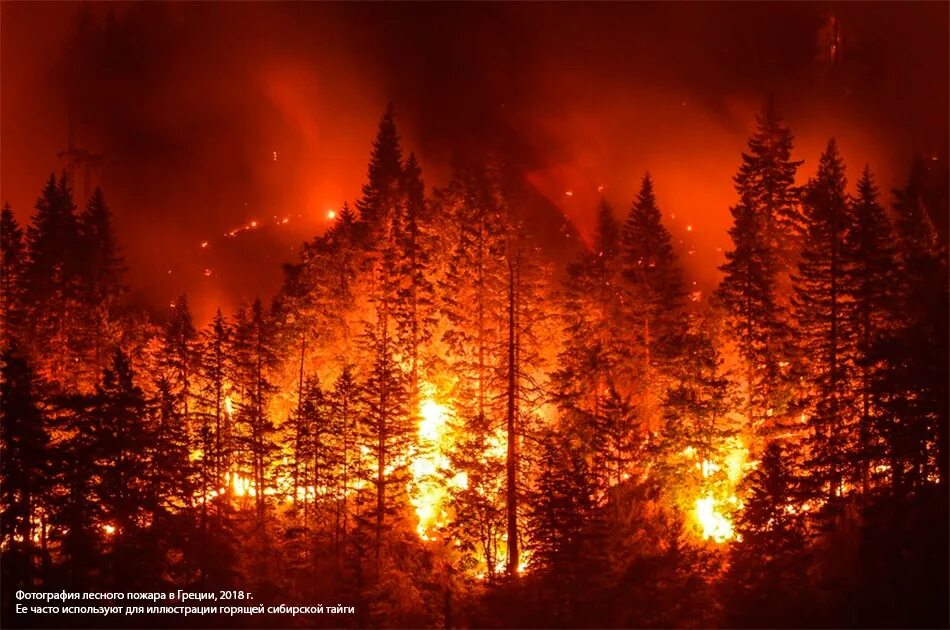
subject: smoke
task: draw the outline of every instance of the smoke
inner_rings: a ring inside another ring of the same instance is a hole
[[[294,259],[300,243],[327,228],[326,212],[358,196],[377,119],[388,102],[394,103],[405,144],[421,159],[428,188],[446,183],[454,164],[474,160],[488,150],[504,155],[536,195],[536,214],[551,216],[548,240],[560,236],[561,211],[589,238],[596,202],[605,194],[620,215],[627,210],[644,172],[651,171],[668,225],[692,274],[707,288],[715,281],[734,199],[731,181],[756,111],[767,94],[775,95],[798,138],[795,153],[807,178],[829,136],[837,136],[853,178],[866,161],[875,169],[885,190],[902,182],[913,153],[947,155],[947,5],[907,5],[539,4],[89,4],[3,3],[0,51],[0,194],[25,221],[46,175],[64,164],[55,155],[67,146],[71,111],[76,145],[105,156],[91,179],[101,183],[113,208],[140,301],[159,308],[187,290],[202,318],[220,301],[226,309],[280,285],[279,263]],[[261,226],[231,239],[223,234],[253,221]],[[838,37],[835,55],[828,55],[830,36]]]

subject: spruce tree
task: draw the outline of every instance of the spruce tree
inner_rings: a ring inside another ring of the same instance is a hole
[[[263,527],[268,506],[267,490],[270,486],[270,464],[276,448],[274,440],[276,428],[268,412],[269,403],[276,389],[273,379],[273,373],[278,361],[272,324],[260,300],[256,299],[253,304],[239,310],[235,321],[233,347],[235,386],[239,396],[239,401],[234,437],[241,474],[249,474],[254,490],[254,501],[258,523]]]
[[[848,292],[849,283],[846,238],[853,225],[846,190],[845,167],[833,138],[820,158],[817,175],[807,185],[803,200],[806,240],[794,281],[794,298],[798,343],[809,358],[806,398],[809,428],[810,467],[817,492],[831,502],[846,493],[845,482],[852,482],[856,464],[851,450],[855,445],[855,403],[850,359],[853,351],[853,332],[850,326]]]
[[[0,213],[0,321],[0,348],[8,348],[22,333],[24,318],[25,273],[27,262],[23,231],[18,224],[8,203],[4,205]]]
[[[896,262],[892,228],[885,211],[878,201],[879,194],[869,167],[866,166],[857,185],[857,194],[852,203],[852,218],[846,238],[846,280],[844,288],[848,298],[847,308],[851,331],[854,336],[853,355],[850,362],[855,370],[858,420],[858,443],[855,448],[860,459],[860,474],[862,493],[867,494],[872,482],[872,467],[883,463],[883,456],[879,423],[881,410],[873,386],[876,376],[883,367],[879,349],[881,341],[894,327],[890,312],[893,302],[899,298],[894,287],[897,281],[895,266]]]
[[[620,226],[609,205],[604,199],[598,206],[597,230],[592,250],[568,267],[562,294],[563,346],[558,356],[558,368],[553,374],[556,400],[563,419],[578,435],[582,435],[595,464],[594,468],[602,473],[601,484],[618,483],[629,461],[621,451],[627,450],[620,445],[630,442],[634,427],[629,413],[622,410],[632,388],[625,367],[629,349],[623,342],[625,338],[624,297],[620,264]]]
[[[720,267],[725,275],[715,294],[730,315],[730,327],[744,363],[746,413],[749,423],[758,430],[769,432],[776,423],[793,411],[794,356],[790,338],[789,317],[790,271],[794,263],[801,218],[797,206],[799,193],[794,184],[795,175],[801,162],[792,160],[793,137],[771,99],[756,118],[757,125],[734,181],[740,201],[731,208],[733,224],[729,231],[733,247],[726,254],[726,263]]]
[[[121,333],[118,320],[119,300],[126,290],[123,281],[125,269],[112,221],[112,214],[104,199],[101,189],[96,187],[86,206],[78,215],[77,224],[80,274],[82,283],[79,293],[83,304],[83,322],[90,359],[83,359],[83,363],[91,363],[93,373],[98,375],[110,360],[110,348],[119,340]]]
[[[622,227],[622,268],[631,296],[629,316],[642,349],[643,373],[662,366],[676,354],[674,339],[682,330],[683,304],[685,297],[682,275],[671,242],[670,234],[661,221],[661,214],[656,201],[652,179],[648,172],[643,178],[640,191]]]
[[[365,410],[360,428],[361,446],[368,453],[369,465],[363,468],[364,477],[372,489],[373,502],[362,516],[364,525],[373,532],[373,546],[376,568],[380,568],[385,544],[384,535],[392,527],[401,507],[401,491],[407,480],[407,457],[413,434],[407,403],[406,377],[393,358],[394,345],[383,320],[367,326],[365,341],[371,364],[362,388],[362,400]]]
[[[3,572],[7,588],[32,589],[37,572],[36,567],[38,556],[37,542],[45,538],[45,528],[51,470],[49,428],[39,401],[38,383],[32,369],[14,345],[4,349],[0,368],[0,469],[0,538],[2,542]]]
[[[898,299],[893,301],[892,317],[896,327],[880,343],[885,367],[875,380],[875,390],[880,394],[884,418],[879,422],[885,434],[893,495],[900,499],[925,486],[936,478],[945,489],[948,483],[948,409],[947,314],[948,278],[946,249],[940,242],[934,227],[924,176],[924,165],[916,160],[906,187],[894,191],[894,201],[898,280]]]
[[[729,623],[742,627],[757,627],[788,623],[805,618],[807,611],[801,610],[803,583],[806,566],[806,541],[805,514],[802,510],[803,500],[807,493],[801,489],[801,481],[793,474],[794,466],[789,455],[778,442],[772,441],[765,449],[759,464],[744,481],[746,495],[743,508],[736,517],[737,542],[732,546],[730,566],[727,576]]]
[[[361,220],[367,223],[374,232],[398,212],[403,161],[399,135],[396,129],[393,107],[389,106],[381,118],[378,127],[377,135],[373,143],[366,181],[362,189],[362,196],[356,205]]]

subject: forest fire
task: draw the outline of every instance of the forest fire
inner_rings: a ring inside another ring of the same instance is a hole
[[[910,161],[873,114],[866,70],[888,60],[894,44],[859,28],[896,9],[858,18],[850,8],[593,5],[427,7],[418,28],[404,20],[402,5],[234,6],[234,17],[208,5],[226,35],[242,34],[228,73],[207,50],[218,35],[183,6],[166,20],[127,19],[159,10],[147,3],[83,17],[75,58],[124,79],[98,94],[99,81],[66,81],[70,143],[30,208],[15,197],[0,213],[0,548],[3,627],[99,627],[95,606],[65,618],[50,597],[123,600],[176,592],[176,602],[112,616],[136,627],[788,627],[944,627],[948,479],[948,329],[947,180],[940,149],[905,140],[925,157]],[[146,52],[111,57],[142,42],[179,42],[203,62],[150,65]],[[137,218],[169,189],[176,208],[139,235]],[[86,147],[85,131],[108,123],[108,159]],[[187,157],[188,169],[138,168],[129,148],[162,162]],[[905,9],[920,39],[939,10]],[[440,56],[458,72],[439,78],[419,62]],[[111,112],[104,95],[127,104],[127,115],[94,121],[91,113]],[[170,98],[149,99],[149,84],[175,76]],[[383,68],[366,68],[377,45],[393,56]],[[900,106],[926,101],[902,79]],[[18,11],[3,3],[3,48]],[[748,76],[736,73],[749,50],[762,54]],[[562,35],[568,26],[589,37],[583,50]],[[800,43],[770,23],[819,39]],[[412,36],[389,46],[396,22]],[[464,16],[466,37],[445,40]],[[454,56],[471,49],[481,56],[459,65]],[[668,55],[671,40],[699,40]]]

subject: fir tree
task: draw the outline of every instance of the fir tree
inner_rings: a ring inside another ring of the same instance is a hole
[[[80,251],[80,271],[82,278],[81,298],[83,302],[84,320],[93,372],[98,375],[109,360],[109,348],[118,341],[121,334],[117,319],[118,301],[126,290],[123,280],[125,269],[112,223],[112,214],[105,202],[101,189],[97,187],[77,219],[78,247]]]
[[[745,480],[747,496],[737,517],[736,528],[739,540],[733,545],[727,583],[730,589],[728,605],[730,623],[745,627],[757,627],[788,623],[803,618],[801,591],[806,562],[806,534],[802,502],[805,493],[800,488],[800,482],[793,474],[789,456],[777,442],[771,442],[766,448],[758,466]]]
[[[363,446],[367,450],[370,463],[363,471],[373,491],[373,503],[363,517],[366,524],[372,528],[374,539],[373,548],[377,569],[379,569],[384,547],[384,533],[390,529],[400,508],[400,489],[405,487],[408,450],[413,433],[408,414],[405,375],[393,359],[393,341],[388,335],[385,324],[381,321],[367,327],[365,341],[372,363],[363,386],[362,401],[365,411],[360,432]]]
[[[630,453],[622,454],[632,437],[633,424],[629,413],[623,409],[632,387],[625,368],[628,349],[625,345],[624,295],[619,261],[620,247],[620,226],[607,202],[603,200],[598,207],[598,225],[592,250],[568,268],[562,298],[563,347],[558,357],[559,369],[553,374],[556,400],[564,418],[573,430],[584,436],[582,442],[588,446],[595,463],[594,469],[604,472],[602,483],[618,483],[626,467]]]
[[[900,499],[922,487],[935,477],[945,489],[948,483],[947,453],[948,431],[948,361],[947,312],[948,278],[946,249],[939,242],[928,205],[923,165],[919,160],[914,163],[908,185],[894,192],[895,227],[899,275],[897,285],[899,298],[895,300],[892,316],[897,327],[881,341],[881,351],[886,366],[876,379],[875,388],[881,398],[884,416],[880,424],[885,434],[893,495]]]
[[[675,341],[683,326],[683,303],[685,295],[681,274],[671,243],[670,234],[662,224],[654,193],[652,180],[647,173],[643,178],[640,191],[623,225],[622,232],[622,269],[628,293],[625,297],[628,334],[631,335],[629,348],[635,353],[633,363],[629,367],[638,384],[636,393],[640,412],[650,430],[657,430],[657,410],[665,367],[678,351]]]
[[[264,525],[268,502],[266,490],[270,481],[270,462],[276,447],[274,441],[275,426],[268,413],[268,403],[276,390],[272,374],[277,364],[271,320],[265,312],[261,302],[258,298],[251,306],[239,310],[235,323],[233,348],[235,376],[235,385],[240,395],[240,402],[236,422],[241,427],[234,437],[240,449],[241,463],[249,468],[255,491],[254,495],[257,518],[260,525]]]
[[[849,362],[855,367],[857,379],[858,448],[862,493],[868,493],[871,482],[872,467],[882,459],[878,422],[881,409],[873,388],[874,377],[882,368],[882,359],[879,355],[879,348],[882,338],[894,327],[889,309],[897,297],[894,287],[897,280],[895,273],[895,255],[892,230],[884,208],[878,203],[878,191],[869,167],[865,167],[857,186],[857,195],[852,204],[852,219],[846,239],[846,280],[844,289],[848,298],[848,317],[854,338],[853,356]]]
[[[810,358],[807,391],[810,434],[811,468],[816,489],[832,502],[845,492],[844,482],[853,479],[854,464],[850,449],[854,446],[854,420],[855,410],[849,358],[853,347],[853,335],[848,323],[848,266],[845,240],[852,223],[845,186],[844,165],[833,138],[820,159],[818,173],[808,185],[804,197],[804,208],[807,239],[795,278],[795,310],[799,343]]]
[[[637,197],[623,225],[622,232],[622,263],[624,276],[629,284],[632,297],[630,316],[638,328],[637,338],[642,346],[644,371],[649,372],[655,365],[661,366],[677,353],[672,340],[682,331],[682,311],[685,294],[680,270],[672,247],[670,234],[662,224],[650,174],[645,174]]]
[[[4,349],[0,371],[0,454],[0,538],[2,542],[3,572],[8,588],[32,589],[36,576],[37,542],[45,539],[47,500],[50,487],[49,479],[51,471],[49,429],[38,399],[38,384],[32,369],[15,347]]]
[[[24,315],[25,272],[27,263],[23,231],[18,224],[9,204],[4,204],[0,216],[0,315],[2,330],[0,330],[0,347],[6,348],[21,335],[24,322]]]
[[[749,151],[743,154],[741,166],[734,180],[740,202],[730,210],[734,221],[729,233],[734,247],[726,253],[727,262],[721,267],[724,277],[717,291],[717,297],[730,314],[730,326],[745,364],[746,416],[753,427],[764,430],[791,412],[792,394],[790,390],[794,369],[788,315],[789,271],[794,261],[796,236],[800,229],[800,217],[797,209],[798,191],[794,186],[795,175],[801,162],[791,160],[793,137],[771,99],[757,117],[757,129],[748,141]]]
[[[399,190],[402,177],[402,152],[395,124],[393,107],[389,106],[380,120],[376,138],[373,143],[367,177],[367,181],[362,188],[362,195],[356,206],[359,212],[360,219],[368,224],[373,231],[396,214],[399,206]]]

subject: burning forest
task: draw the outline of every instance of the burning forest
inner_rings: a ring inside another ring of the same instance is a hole
[[[0,505],[3,627],[724,627],[947,626],[948,344],[947,169],[945,147],[885,168],[894,190],[884,190],[872,160],[829,134],[815,152],[798,146],[797,127],[814,138],[814,118],[786,115],[782,97],[760,93],[738,150],[716,154],[732,176],[720,235],[698,214],[669,201],[683,184],[647,167],[604,184],[527,160],[510,142],[478,146],[466,135],[450,166],[432,155],[410,105],[378,106],[375,133],[348,139],[364,153],[355,187],[330,204],[298,204],[292,184],[258,208],[204,223],[195,205],[196,230],[183,230],[172,254],[189,263],[149,262],[157,270],[137,287],[130,280],[143,236],[120,228],[127,196],[111,201],[108,163],[72,145],[27,208],[2,209],[2,376]],[[826,15],[818,30],[821,72],[846,64],[848,30]],[[274,277],[274,290],[202,290],[254,267]],[[274,169],[295,158],[279,147],[264,156]]]

